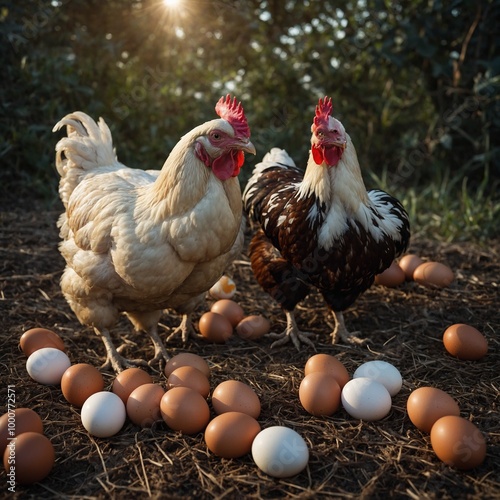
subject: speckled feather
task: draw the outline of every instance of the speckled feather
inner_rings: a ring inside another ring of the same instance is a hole
[[[280,253],[272,243],[266,236],[262,230],[258,229],[250,241],[249,250],[252,270],[258,282],[264,290],[286,310],[293,310],[296,304],[301,300],[306,297],[310,290],[310,286],[302,280],[299,272],[291,263],[282,257]]]
[[[387,268],[395,258],[405,250],[409,240],[409,226],[407,216],[402,206],[395,198],[380,190],[367,191],[367,206],[361,209],[362,217],[346,216],[342,221],[343,228],[326,228],[337,236],[327,243],[322,242],[320,234],[325,231],[325,225],[336,219],[331,214],[333,203],[323,202],[313,189],[305,197],[300,187],[304,181],[304,173],[296,167],[285,151],[273,149],[256,168],[244,191],[244,208],[253,222],[258,224],[263,232],[257,231],[250,246],[250,255],[254,273],[260,285],[274,297],[285,309],[290,310],[307,295],[307,285],[317,287],[333,310],[340,311],[350,306],[360,294],[372,285],[375,275]],[[397,235],[389,234],[384,223],[389,218],[396,219]],[[287,281],[280,284],[280,274],[275,271],[275,267],[286,270]],[[269,249],[270,243],[276,248],[275,253]],[[294,280],[300,283],[292,286]]]

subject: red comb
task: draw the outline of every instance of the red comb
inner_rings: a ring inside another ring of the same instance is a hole
[[[215,106],[216,113],[223,119],[230,123],[235,131],[236,135],[240,135],[246,137],[250,137],[250,129],[247,122],[241,102],[238,102],[235,96],[232,101],[229,94],[224,98],[222,96]]]
[[[325,96],[324,99],[319,99],[315,112],[314,125],[318,128],[321,124],[328,125],[328,121],[329,117],[333,110],[332,99]]]

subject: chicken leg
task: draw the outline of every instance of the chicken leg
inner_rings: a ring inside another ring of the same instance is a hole
[[[147,366],[160,359],[169,360],[170,358],[164,345],[158,334],[158,321],[161,315],[161,310],[156,311],[142,312],[125,312],[125,314],[134,326],[136,330],[146,332],[150,337],[153,343],[155,350],[155,357],[148,363],[142,359],[138,359],[130,360],[122,356],[114,345],[108,330],[104,328],[94,328],[97,334],[101,336],[107,352],[107,359],[102,368],[108,368],[111,366],[117,374],[124,369],[136,366]]]
[[[150,365],[154,362],[163,359],[166,363],[170,358],[170,357],[158,333],[158,325],[154,324],[149,328],[147,332],[150,336],[155,348],[155,353],[154,358],[150,360],[148,364]]]
[[[308,338],[311,333],[301,331],[297,326],[293,311],[284,311],[287,319],[287,328],[281,333],[269,333],[267,336],[271,338],[278,339],[270,346],[273,348],[285,344],[291,340],[295,347],[300,353],[301,347],[301,342],[306,344],[314,348],[314,343]]]
[[[367,339],[361,339],[355,335],[357,332],[349,332],[345,325],[343,314],[341,311],[336,311],[332,310],[332,315],[335,323],[334,328],[331,334],[332,336],[332,344],[336,344],[341,340],[351,343],[355,343],[359,344],[364,343]]]
[[[126,368],[134,367],[139,365],[146,366],[147,364],[144,360],[138,359],[134,360],[130,360],[122,356],[114,345],[108,330],[104,328],[100,329],[94,326],[94,332],[102,338],[107,354],[106,362],[100,367],[105,370],[112,368],[118,374]]]

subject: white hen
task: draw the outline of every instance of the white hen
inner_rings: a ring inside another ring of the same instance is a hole
[[[65,297],[81,323],[91,326],[102,337],[107,353],[107,361],[118,372],[132,363],[120,355],[114,345],[109,331],[116,323],[120,313],[125,313],[137,330],[148,331],[155,346],[155,359],[169,357],[158,333],[158,321],[164,309],[171,308],[185,315],[180,328],[185,338],[190,328],[190,315],[205,293],[220,277],[235,251],[233,247],[241,227],[242,204],[238,173],[244,161],[244,151],[255,154],[255,149],[249,139],[250,131],[241,104],[228,96],[217,103],[216,110],[220,118],[204,123],[182,137],[174,148],[160,171],[131,169],[118,162],[113,148],[110,130],[101,118],[97,124],[85,113],[75,112],[66,116],[54,126],[54,131],[66,126],[67,134],[56,146],[56,167],[61,176],[60,195],[66,211],[59,218],[61,239],[60,250],[67,264],[60,284]]]

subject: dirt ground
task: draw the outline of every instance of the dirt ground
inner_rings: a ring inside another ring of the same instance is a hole
[[[221,459],[208,452],[201,433],[189,437],[179,434],[160,422],[149,429],[141,429],[128,421],[118,435],[105,439],[90,437],[81,424],[78,410],[65,401],[58,386],[45,386],[32,381],[25,370],[26,358],[17,346],[21,333],[36,326],[52,329],[63,337],[72,363],[85,362],[99,367],[104,362],[104,348],[100,339],[77,321],[58,288],[64,263],[57,250],[56,211],[0,212],[0,307],[2,326],[0,333],[0,363],[1,367],[0,414],[6,411],[7,385],[15,386],[17,406],[33,408],[43,418],[45,434],[53,441],[57,460],[50,475],[37,485],[16,487],[16,498],[349,498],[500,498],[500,361],[498,333],[500,326],[500,241],[483,248],[471,243],[441,244],[416,237],[410,249],[426,259],[444,262],[454,270],[457,278],[448,289],[434,290],[410,282],[392,290],[375,285],[345,314],[346,326],[368,340],[365,345],[330,345],[331,318],[318,296],[312,295],[296,310],[300,328],[314,332],[316,351],[337,355],[351,374],[362,362],[378,359],[389,361],[401,371],[404,381],[402,391],[394,397],[390,414],[379,422],[363,422],[351,417],[341,408],[331,417],[312,417],[299,405],[298,390],[306,360],[316,352],[307,346],[299,353],[291,344],[270,350],[271,340],[245,341],[235,336],[224,345],[215,345],[198,338],[183,346],[180,338],[168,344],[172,355],[189,350],[206,358],[212,369],[211,388],[230,377],[250,384],[261,398],[262,412],[258,420],[262,428],[274,425],[287,425],[301,434],[309,446],[310,460],[306,469],[295,477],[277,480],[259,471],[249,454],[239,459]],[[431,449],[429,436],[414,427],[406,414],[406,401],[411,391],[420,386],[435,386],[451,394],[459,404],[462,416],[475,423],[487,439],[487,457],[479,468],[462,473],[440,462]],[[269,317],[276,332],[284,328],[284,314],[258,287],[244,255],[230,270],[239,289],[236,298],[247,314],[259,313]],[[457,361],[445,352],[441,340],[444,329],[454,323],[468,323],[483,332],[489,343],[489,353],[481,361]],[[125,355],[150,359],[154,353],[149,338],[134,333],[124,318],[115,331],[127,345]],[[178,317],[166,314],[162,320],[163,337],[180,321]],[[7,497],[7,476],[0,472],[0,497]],[[165,376],[150,369],[155,382],[165,384]],[[105,372],[107,388],[112,383],[113,373]]]

